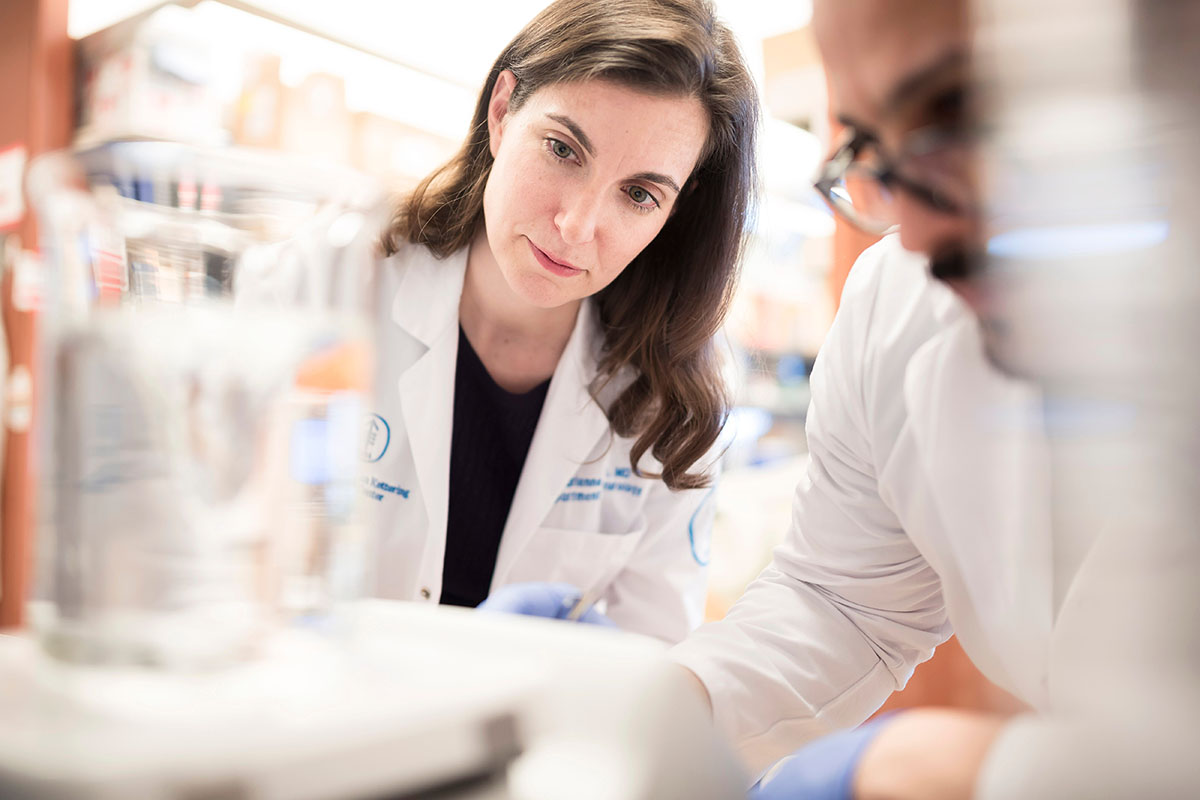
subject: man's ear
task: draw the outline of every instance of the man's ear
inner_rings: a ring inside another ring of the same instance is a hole
[[[510,70],[504,70],[497,76],[488,105],[487,121],[489,136],[489,148],[494,159],[497,155],[505,123],[508,117],[509,103],[516,84],[516,75]]]

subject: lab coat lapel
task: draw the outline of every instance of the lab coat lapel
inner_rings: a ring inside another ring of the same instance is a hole
[[[443,554],[448,504],[451,433],[453,418],[453,396],[458,337],[458,311],[466,265],[467,249],[438,261],[424,247],[415,247],[394,301],[392,319],[411,338],[413,345],[390,355],[407,360],[407,366],[401,365],[397,382],[401,414],[412,452],[421,497],[426,509],[432,546],[426,548],[424,558],[436,561],[438,575]]]
[[[520,555],[580,466],[592,457],[598,442],[608,434],[609,424],[603,409],[590,395],[588,388],[595,376],[600,334],[591,302],[586,300],[582,305],[571,337],[552,378],[543,409],[518,484],[502,538],[492,584],[493,588],[503,585]]]

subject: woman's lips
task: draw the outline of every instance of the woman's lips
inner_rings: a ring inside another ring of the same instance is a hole
[[[580,274],[583,270],[574,267],[557,261],[552,258],[539,248],[527,239],[531,250],[535,258],[542,267],[553,274],[563,277],[569,277]]]

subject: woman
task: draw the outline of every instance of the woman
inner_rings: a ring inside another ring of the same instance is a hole
[[[757,96],[733,39],[704,0],[559,0],[537,16],[498,57],[480,94],[469,136],[457,156],[421,183],[399,207],[387,236],[377,408],[369,420],[367,493],[380,517],[377,586],[379,596],[474,606],[499,586],[524,581],[566,581],[603,599],[608,615],[624,628],[676,641],[701,620],[712,504],[707,502],[713,465],[707,462],[727,411],[713,343],[732,291],[754,179]]]

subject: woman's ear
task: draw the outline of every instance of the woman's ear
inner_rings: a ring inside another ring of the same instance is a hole
[[[497,155],[505,123],[508,116],[509,104],[512,93],[516,85],[516,75],[510,70],[504,70],[498,75],[492,91],[488,106],[487,120],[489,136],[489,148],[494,159]]]

